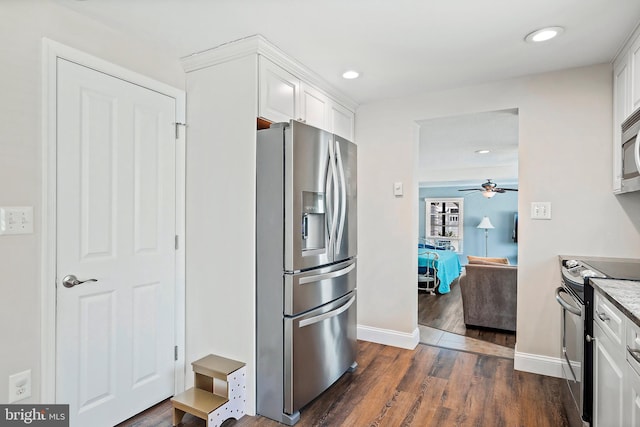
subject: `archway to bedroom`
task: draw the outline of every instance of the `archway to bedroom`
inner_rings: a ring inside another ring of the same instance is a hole
[[[515,342],[515,324],[517,293],[517,229],[518,187],[518,110],[514,108],[418,121],[419,135],[418,266],[417,294],[418,300],[418,321],[422,343],[508,357],[513,357]]]

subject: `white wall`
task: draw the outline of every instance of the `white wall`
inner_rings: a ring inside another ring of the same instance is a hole
[[[640,193],[615,197],[612,193],[612,73],[610,65],[606,64],[538,75],[523,78],[363,105],[359,108],[356,133],[359,149],[359,319],[360,325],[411,333],[416,326],[417,295],[415,278],[418,205],[416,170],[417,139],[414,122],[426,119],[518,107],[520,116],[519,135],[519,244],[517,352],[559,358],[559,330],[560,312],[553,293],[560,281],[557,255],[562,254],[592,255],[622,257],[640,257]],[[553,219],[549,221],[533,221],[528,217],[532,201],[548,201],[552,203]],[[392,191],[394,181],[404,181],[405,197],[395,198]]]
[[[2,327],[0,351],[0,404],[8,400],[8,375],[27,369],[33,370],[32,397],[24,403],[38,402],[40,398],[40,269],[41,167],[41,37],[47,37],[179,88],[184,88],[184,74],[178,60],[178,55],[138,40],[133,40],[77,14],[43,0],[7,0],[0,3],[0,39],[4,41],[0,46],[0,144],[0,206],[34,206],[35,234],[12,236],[0,236],[0,296],[0,323]]]

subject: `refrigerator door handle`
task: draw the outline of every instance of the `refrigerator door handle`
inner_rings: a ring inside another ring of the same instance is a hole
[[[325,198],[327,205],[329,233],[329,255],[332,261],[333,260],[336,234],[338,211],[338,193],[336,188],[337,178],[336,166],[334,149],[332,140],[330,140],[328,145],[329,147],[329,162],[326,186],[326,196]]]
[[[335,141],[336,149],[336,162],[338,166],[338,170],[340,190],[340,218],[337,235],[336,242],[336,252],[340,250],[342,244],[342,240],[344,228],[346,212],[347,208],[346,188],[346,184],[343,164],[341,154],[340,148],[339,141]]]
[[[299,322],[299,326],[300,328],[304,327],[320,322],[329,318],[337,316],[349,309],[355,300],[356,298],[354,294],[347,303],[336,309],[323,314],[306,319]]]
[[[323,280],[334,278],[346,275],[350,272],[356,267],[356,263],[352,263],[352,264],[342,269],[335,271],[327,273],[314,275],[306,276],[300,279],[298,283],[301,285],[304,284],[316,282]]]

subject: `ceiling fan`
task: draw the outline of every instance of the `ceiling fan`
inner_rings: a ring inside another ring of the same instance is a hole
[[[497,187],[497,184],[490,179],[487,179],[486,183],[481,184],[481,188],[477,188],[461,189],[458,191],[480,191],[483,196],[487,198],[490,198],[494,196],[498,193],[504,193],[507,191],[518,191],[518,189],[506,188]]]

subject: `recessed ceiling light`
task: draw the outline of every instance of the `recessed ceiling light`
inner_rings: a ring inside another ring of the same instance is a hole
[[[541,42],[549,40],[554,38],[564,32],[564,28],[559,26],[554,26],[552,27],[547,27],[539,29],[530,33],[525,37],[525,41],[530,42]]]
[[[349,70],[349,71],[344,72],[342,76],[345,79],[355,79],[359,77],[359,73],[358,72],[353,70]]]
[[[478,154],[487,154],[491,151],[487,149],[482,149],[480,150],[476,150],[475,153]]]

